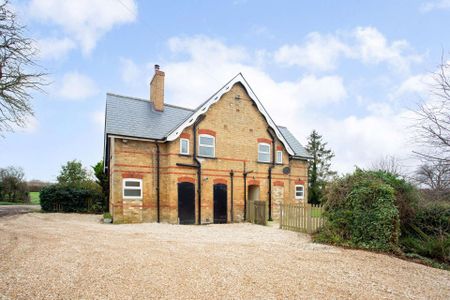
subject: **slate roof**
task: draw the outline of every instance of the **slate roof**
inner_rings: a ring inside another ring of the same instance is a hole
[[[285,126],[277,126],[280,131],[288,143],[295,153],[296,158],[297,157],[304,158],[312,158],[311,154],[309,153]]]
[[[180,124],[189,116],[193,113],[193,110],[179,107],[167,104],[164,105],[164,112],[155,111],[152,104],[149,100],[129,97],[108,93],[106,99],[106,116],[105,133],[125,136],[160,140],[164,138],[175,128]]]
[[[108,93],[107,92],[106,101],[105,134],[110,134],[123,136],[159,140],[163,140],[175,129],[196,112],[196,110],[165,104],[163,112],[154,111],[151,100],[131,97]],[[293,157],[302,158],[310,158],[311,156],[286,127],[281,126],[277,126],[284,138],[295,153]]]

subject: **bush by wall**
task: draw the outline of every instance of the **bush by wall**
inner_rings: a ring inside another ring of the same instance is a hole
[[[352,175],[348,175],[337,179],[329,186],[325,198],[325,215],[327,218],[327,223],[319,233],[315,236],[316,241],[368,249],[386,251],[398,251],[398,241],[400,234],[400,224],[399,211],[396,205],[396,190],[390,185],[385,182],[379,172],[365,171],[357,169]]]
[[[102,212],[102,193],[97,189],[86,187],[73,187],[55,184],[55,185],[48,186],[43,188],[40,193],[40,202],[42,210],[48,212],[54,212],[58,211],[65,212],[88,212],[97,213]]]

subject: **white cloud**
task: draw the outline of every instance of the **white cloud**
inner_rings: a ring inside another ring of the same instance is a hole
[[[77,72],[71,72],[65,74],[62,79],[62,81],[57,91],[57,95],[66,99],[73,100],[82,100],[89,97],[93,96],[98,93],[98,89],[95,83],[92,79],[85,75],[81,74]]]
[[[37,46],[39,50],[39,57],[42,59],[53,60],[57,60],[63,57],[71,50],[76,47],[75,42],[70,39],[66,37],[61,39],[54,38],[38,39],[37,42]]]
[[[285,45],[283,46],[275,52],[275,60],[279,63],[283,63],[290,66],[294,65],[312,70],[327,71],[336,69],[338,59],[342,54],[349,53],[350,49],[342,42],[337,37],[329,35],[328,36],[324,36],[314,31],[307,36],[306,41],[303,45]]]
[[[373,27],[358,27],[348,32],[338,32],[332,35],[323,35],[317,32],[310,33],[307,37],[304,43],[297,45],[285,45],[279,48],[275,53],[274,57],[277,62],[291,66],[298,66],[313,71],[326,71],[335,70],[341,57],[358,60],[365,64],[378,64],[385,63],[393,69],[402,72],[408,72],[411,64],[416,63],[421,61],[422,57],[416,54],[411,54],[412,50],[407,41],[403,40],[397,40],[389,42],[383,34]]]
[[[103,131],[104,130],[105,122],[105,111],[103,110],[99,111],[96,111],[91,114],[91,118],[93,122],[99,130],[99,131]]]
[[[133,60],[126,58],[122,58],[120,59],[121,69],[121,77],[123,81],[124,82],[129,85],[133,86],[143,82],[148,74],[145,73],[146,70],[142,70],[142,68],[136,64]]]
[[[134,0],[108,1],[110,0],[84,0],[70,1],[48,0],[32,0],[28,7],[28,14],[33,18],[45,22],[49,22],[61,27],[65,33],[73,40],[77,41],[85,54],[89,54],[95,46],[97,41],[107,32],[117,25],[131,22],[136,19],[137,11],[137,6]]]
[[[12,125],[12,129],[14,132],[30,134],[36,132],[39,126],[39,122],[37,118],[34,116],[26,116],[24,120],[24,124],[23,126],[19,126],[15,124]]]
[[[433,10],[449,10],[450,8],[450,0],[437,0],[433,1],[429,1],[425,3],[423,3],[420,7],[420,11],[425,12],[429,12]]]

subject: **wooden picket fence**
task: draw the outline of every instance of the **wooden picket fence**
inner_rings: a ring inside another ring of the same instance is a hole
[[[248,201],[247,212],[247,220],[252,223],[262,225],[267,225],[268,213],[268,206],[266,201],[262,201],[250,200]]]
[[[311,233],[316,232],[319,228],[323,226],[324,222],[323,212],[324,212],[323,206],[304,203],[305,204],[280,204],[280,216],[279,223],[280,229],[284,229],[301,232]]]

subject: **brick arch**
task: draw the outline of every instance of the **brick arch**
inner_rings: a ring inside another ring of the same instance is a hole
[[[190,134],[188,133],[181,133],[180,136],[180,138],[190,139]]]
[[[305,182],[302,180],[297,180],[296,179],[295,184],[303,184],[304,186]]]
[[[198,132],[198,134],[205,134],[210,135],[216,137],[216,132],[212,130],[208,129],[199,129]]]
[[[183,182],[195,183],[195,179],[192,177],[182,176],[184,177],[178,177],[178,183]]]
[[[260,185],[260,181],[258,180],[249,180],[248,183],[249,187],[251,185],[255,185],[259,186]]]
[[[218,179],[214,179],[213,182],[215,184],[223,184],[227,185],[227,180],[222,178],[216,178]]]
[[[275,186],[277,186],[284,187],[284,183],[281,181],[276,181],[272,184]]]
[[[278,146],[277,145],[276,150],[281,151],[283,150],[283,147],[282,146]]]
[[[131,172],[127,172],[122,174],[122,178],[130,178],[143,179],[143,174],[140,174]]]
[[[271,144],[272,142],[272,140],[271,139],[263,138],[258,138],[257,141],[259,143],[264,143]]]

